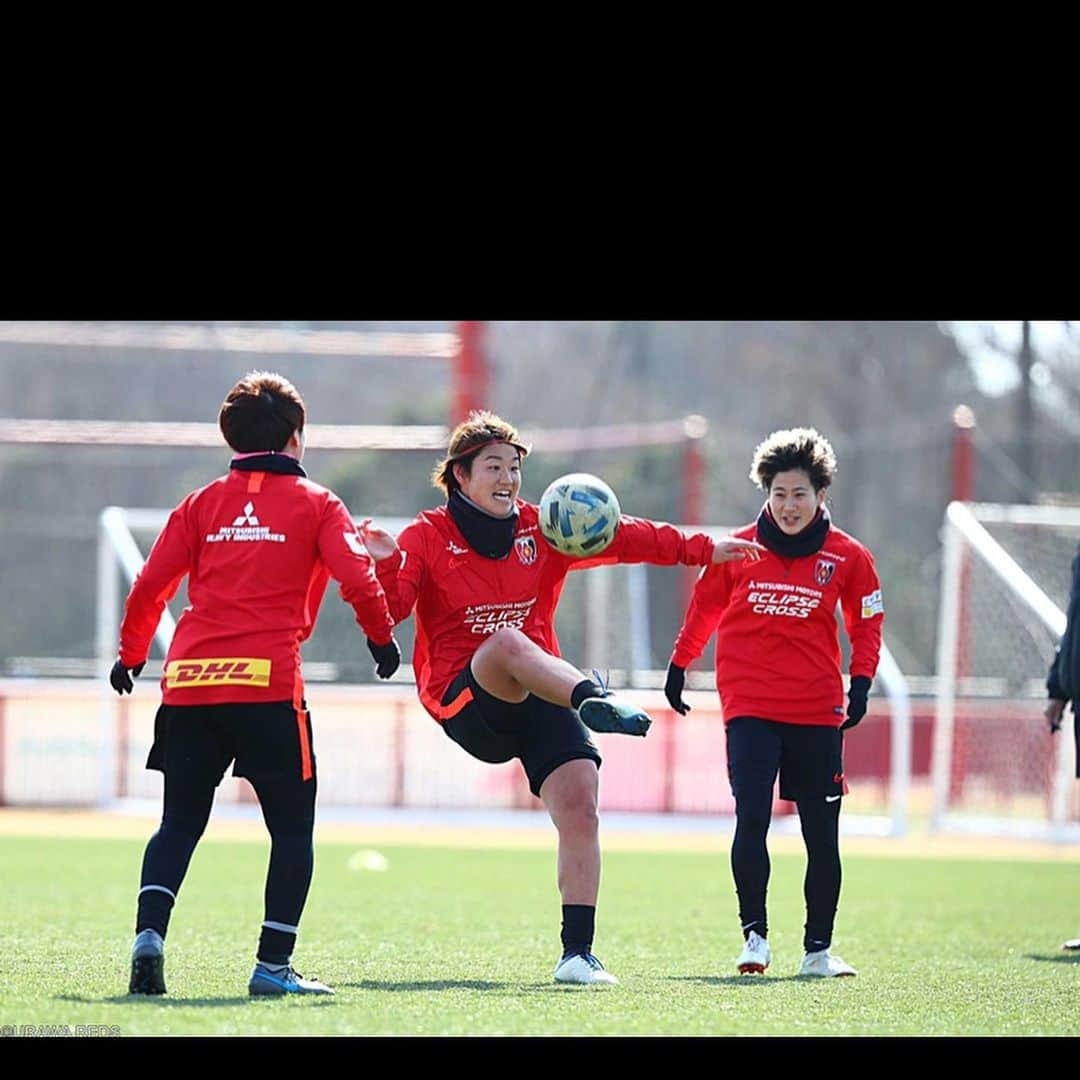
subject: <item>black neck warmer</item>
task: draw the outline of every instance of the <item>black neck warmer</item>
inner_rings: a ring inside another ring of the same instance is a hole
[[[298,475],[306,478],[306,473],[297,459],[287,454],[270,451],[266,453],[232,460],[229,468],[241,471],[254,471]]]
[[[789,535],[783,532],[773,517],[767,503],[762,509],[757,520],[757,530],[758,538],[768,549],[785,558],[804,557],[815,553],[823,547],[831,524],[830,516],[825,506],[821,506],[812,522],[795,535]]]
[[[518,510],[516,506],[511,514],[504,518],[495,517],[470,501],[455,488],[448,500],[448,512],[469,545],[479,554],[490,559],[504,559],[511,550],[518,520]]]

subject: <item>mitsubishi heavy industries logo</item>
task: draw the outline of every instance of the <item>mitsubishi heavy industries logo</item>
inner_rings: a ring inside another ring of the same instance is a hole
[[[232,525],[219,527],[216,533],[207,534],[206,543],[263,541],[283,543],[287,540],[283,533],[275,533],[267,526],[261,524],[259,518],[255,513],[255,505],[249,500],[243,508],[243,512],[234,518]]]
[[[233,525],[234,528],[246,526],[259,526],[259,519],[254,515],[254,504],[249,501],[244,508],[244,512],[234,520]]]

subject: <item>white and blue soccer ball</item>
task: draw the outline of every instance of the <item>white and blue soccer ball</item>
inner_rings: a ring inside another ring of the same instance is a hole
[[[585,473],[575,473],[562,476],[551,483],[544,492],[539,502],[539,520],[541,532],[547,541],[560,552],[573,556],[593,556],[603,551],[614,538],[620,518],[620,507],[616,495],[604,481],[593,475]]]

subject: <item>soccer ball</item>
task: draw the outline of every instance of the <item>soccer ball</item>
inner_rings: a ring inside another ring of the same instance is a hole
[[[613,540],[619,523],[620,509],[617,498],[609,486],[596,476],[584,472],[562,476],[551,483],[544,492],[539,503],[539,523],[542,534],[553,547],[565,554],[575,556],[591,556],[602,552]]]

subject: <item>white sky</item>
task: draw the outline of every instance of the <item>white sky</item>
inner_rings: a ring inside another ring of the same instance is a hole
[[[995,321],[991,322],[949,322],[942,324],[956,339],[963,352],[968,356],[980,391],[991,396],[998,396],[1015,388],[1019,382],[1019,372],[1015,358],[1021,349],[1021,321]],[[1049,382],[1049,370],[1037,360],[1039,356],[1056,354],[1062,350],[1080,351],[1076,324],[1071,324],[1072,334],[1064,322],[1033,321],[1031,325],[1032,348],[1036,358],[1032,368],[1032,380],[1036,387],[1045,387]],[[988,336],[997,344],[998,349],[988,342]]]

